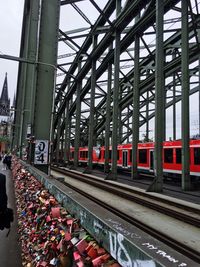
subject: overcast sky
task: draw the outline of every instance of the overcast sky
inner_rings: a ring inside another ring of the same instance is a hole
[[[20,43],[21,37],[21,32],[23,13],[24,4],[24,0],[1,0],[0,9],[0,53],[15,56],[19,56]],[[0,57],[0,94],[2,91],[3,84],[5,77],[5,73],[8,72],[8,92],[10,100],[12,105],[13,97],[16,91],[17,80],[18,68],[18,62],[2,59]]]

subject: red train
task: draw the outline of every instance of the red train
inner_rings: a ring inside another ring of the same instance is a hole
[[[181,141],[167,141],[163,143],[163,169],[165,174],[170,176],[174,176],[181,175],[182,170],[181,157],[181,147],[182,149]],[[147,173],[153,172],[154,166],[154,143],[138,143],[138,171]],[[200,140],[190,140],[190,175],[200,178]],[[132,156],[132,144],[125,144],[123,145],[118,145],[117,154],[117,164],[119,168],[130,169],[132,164],[131,160]],[[93,150],[93,163],[101,165],[104,165],[105,159],[105,147],[94,147]],[[79,164],[87,164],[88,160],[88,147],[79,147]],[[72,146],[70,153],[70,161],[73,161],[74,157],[74,149]],[[110,146],[109,153],[109,160],[111,163],[111,157],[112,151]]]

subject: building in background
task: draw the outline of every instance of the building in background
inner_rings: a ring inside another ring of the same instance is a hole
[[[0,99],[0,153],[4,153],[5,152],[9,149],[10,141],[11,130],[12,120],[13,122],[12,114],[10,111],[10,100],[8,94],[8,87],[7,74],[6,72]]]

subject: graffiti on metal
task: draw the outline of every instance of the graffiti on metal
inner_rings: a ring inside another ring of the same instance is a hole
[[[174,258],[174,257],[170,255],[166,252],[162,250],[161,250],[156,246],[152,244],[148,243],[143,243],[142,245],[146,247],[150,250],[154,250],[156,254],[157,254],[166,259],[171,263],[173,264],[177,264],[178,267],[184,267],[189,266],[185,263],[181,262],[179,262],[179,260]]]
[[[114,221],[114,220],[110,218],[106,220],[109,223],[111,223],[113,229],[114,229],[118,232],[119,232],[125,236],[134,239],[132,238],[137,239],[141,239],[142,237],[136,233],[134,232],[129,231],[126,229],[124,229],[123,225],[119,222],[118,221]]]

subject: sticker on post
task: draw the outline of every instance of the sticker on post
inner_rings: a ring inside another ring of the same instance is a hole
[[[49,144],[48,140],[36,140],[35,145],[35,153],[34,164],[38,164],[43,165],[48,164],[48,144]]]

